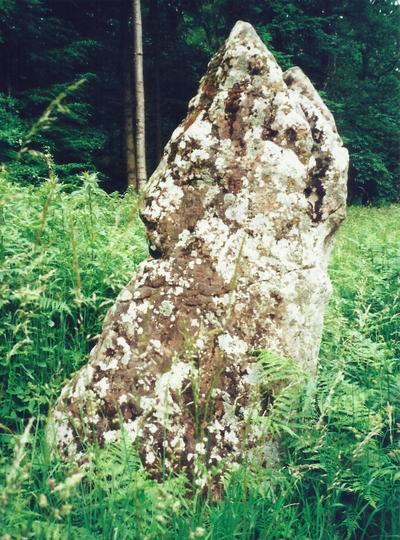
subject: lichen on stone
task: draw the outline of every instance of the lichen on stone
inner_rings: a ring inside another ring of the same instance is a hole
[[[202,487],[207,481],[207,467],[233,467],[246,457],[273,463],[274,444],[256,420],[267,413],[261,397],[254,351],[266,349],[291,358],[311,373],[316,371],[324,309],[330,293],[327,265],[334,234],[345,215],[348,155],[337,132],[333,117],[306,76],[298,67],[283,72],[249,23],[237,22],[223,48],[212,59],[195,98],[190,102],[187,116],[172,135],[158,167],[146,186],[141,214],[147,229],[151,257],[138,267],[134,278],[121,292],[105,320],[103,330],[86,366],[66,385],[52,415],[52,432],[59,448],[65,455],[84,456],[84,442],[95,440],[107,445],[123,436],[137,447],[145,467],[157,478],[163,468],[189,471]]]

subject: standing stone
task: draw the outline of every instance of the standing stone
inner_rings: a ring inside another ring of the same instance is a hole
[[[266,349],[291,358],[312,374],[316,369],[324,311],[330,292],[327,264],[333,237],[345,214],[348,155],[338,135],[333,117],[303,72],[297,67],[283,73],[250,24],[238,21],[224,47],[211,60],[196,97],[190,102],[187,116],[173,134],[159,166],[147,185],[142,215],[148,234],[151,257],[140,265],[133,280],[122,290],[106,318],[102,334],[87,363],[65,387],[53,413],[54,434],[60,451],[81,460],[85,441],[97,439],[102,445],[125,435],[138,449],[144,465],[156,476],[162,465],[168,470],[186,469],[200,476],[200,468],[239,462],[245,450],[261,446],[261,433],[251,425],[251,418],[264,412],[257,385],[254,350]]]

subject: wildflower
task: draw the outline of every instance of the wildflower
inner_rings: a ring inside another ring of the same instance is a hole
[[[66,515],[70,514],[72,509],[72,505],[68,504],[65,504],[61,507],[60,512],[62,515]]]
[[[41,508],[44,508],[48,506],[48,501],[46,496],[42,493],[43,494],[40,494],[38,503]]]
[[[49,488],[52,490],[55,488],[56,484],[55,480],[52,478],[50,478],[47,483],[48,483]]]
[[[75,486],[79,484],[82,479],[85,475],[85,473],[83,472],[78,472],[65,479],[64,483],[61,483],[55,486],[53,490],[55,492],[60,492],[61,495],[67,497],[69,496],[71,491]]]
[[[176,500],[172,505],[172,511],[175,513],[177,513],[179,510],[181,506],[181,505],[180,501]]]
[[[191,540],[196,538],[200,538],[204,536],[206,534],[206,530],[202,527],[195,527],[197,528],[193,531],[191,531],[189,537]]]

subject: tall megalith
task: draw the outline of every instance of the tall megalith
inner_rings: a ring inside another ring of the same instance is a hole
[[[120,293],[105,320],[102,333],[86,364],[66,385],[52,414],[54,436],[61,451],[79,460],[84,454],[84,441],[97,440],[103,445],[124,435],[138,449],[144,465],[156,475],[162,464],[165,470],[186,469],[199,472],[199,461],[208,468],[221,462],[238,463],[245,448],[257,448],[261,443],[260,431],[248,421],[255,414],[264,414],[258,391],[254,350],[266,349],[291,358],[310,372],[315,372],[320,342],[324,311],[330,292],[327,264],[334,235],[345,214],[348,155],[337,132],[334,119],[312,85],[299,67],[283,73],[250,24],[238,21],[225,44],[211,60],[196,96],[191,100],[187,116],[171,136],[161,162],[146,187],[141,216],[147,228],[151,257],[139,266],[133,279]]]

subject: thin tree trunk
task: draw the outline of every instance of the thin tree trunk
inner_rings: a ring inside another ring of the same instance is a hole
[[[136,154],[135,149],[134,118],[133,86],[132,81],[132,75],[131,56],[130,52],[132,49],[129,28],[130,2],[125,0],[122,4],[121,15],[122,54],[123,70],[123,97],[124,119],[124,138],[125,162],[127,185],[137,190]]]
[[[125,147],[126,169],[127,183],[129,187],[137,188],[137,176],[136,165],[134,125],[133,104],[132,96],[133,96],[130,70],[126,69],[124,87],[124,109],[125,131]],[[129,63],[127,67],[129,68]]]
[[[136,106],[136,143],[137,187],[139,191],[143,187],[147,180],[146,165],[145,142],[145,106],[144,93],[143,70],[143,55],[142,32],[142,24],[140,0],[133,0],[134,26],[134,48],[135,64]]]
[[[152,5],[151,18],[154,22],[155,28],[154,36],[152,46],[154,62],[154,88],[155,110],[155,131],[156,153],[156,166],[159,162],[162,154],[162,122],[161,99],[160,65],[161,64],[160,60],[161,50],[160,52],[161,35],[159,9],[159,2],[153,2]]]

